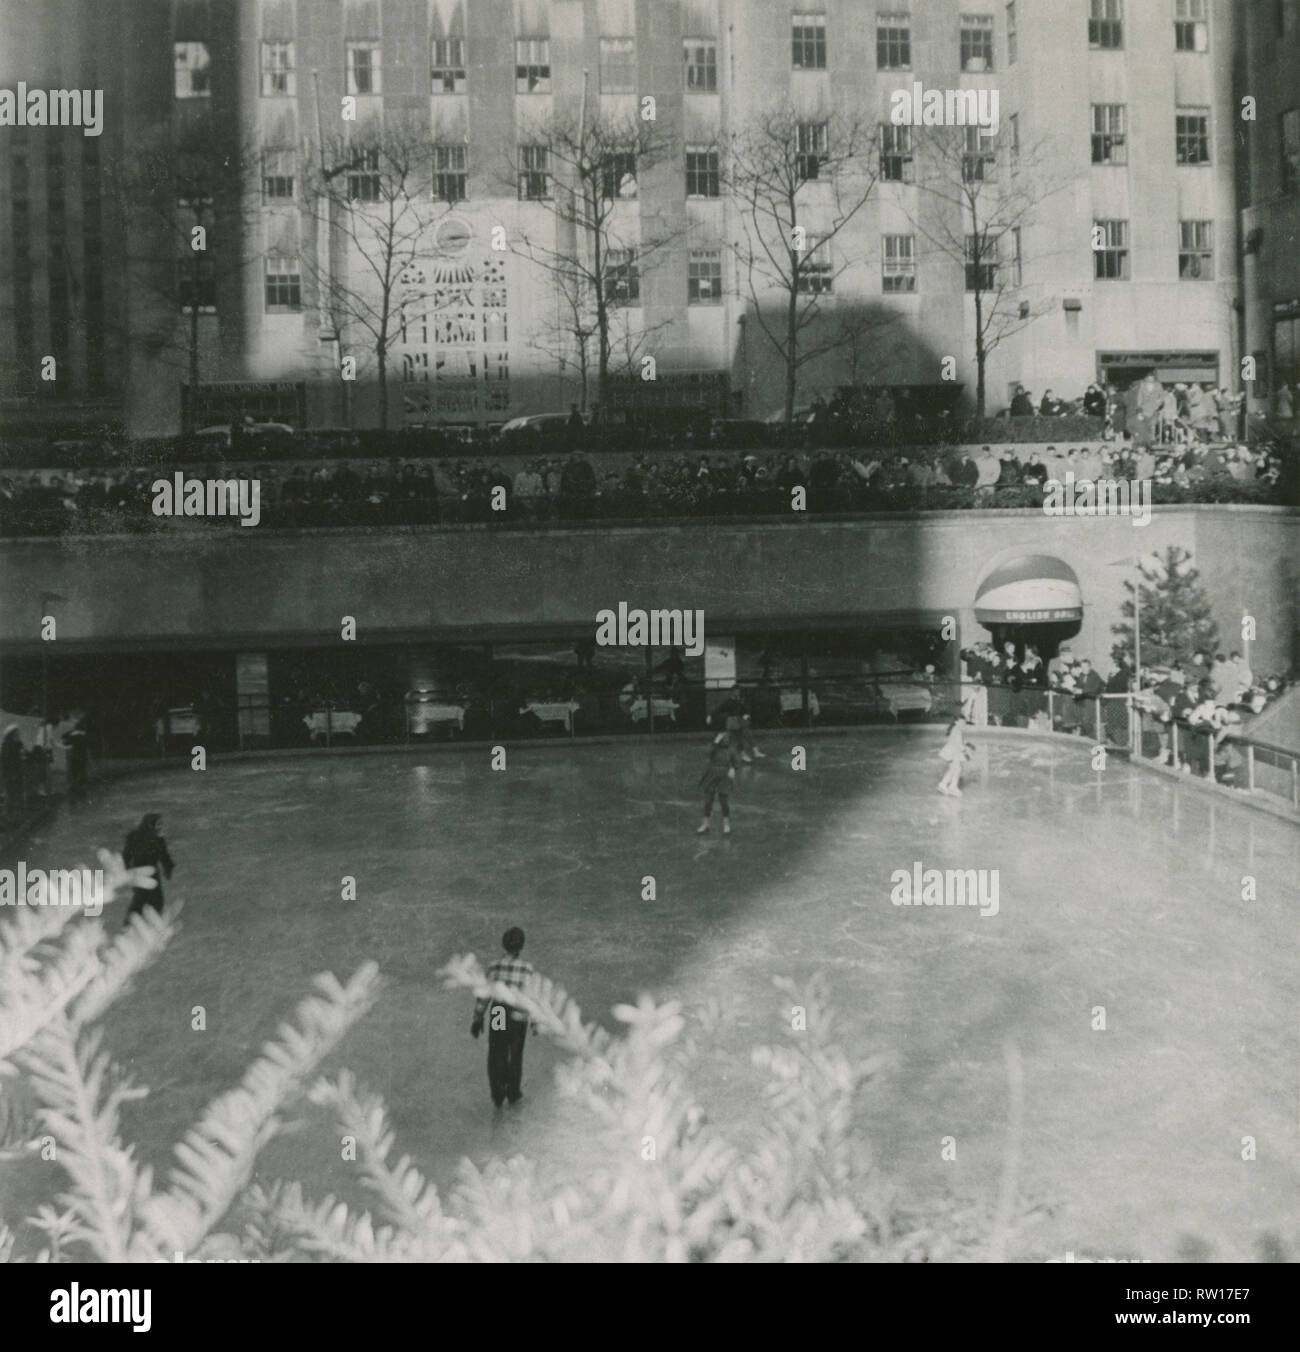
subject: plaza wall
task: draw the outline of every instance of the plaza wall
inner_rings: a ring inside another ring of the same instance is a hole
[[[358,642],[574,635],[594,630],[596,611],[626,601],[630,606],[703,608],[707,633],[803,628],[956,615],[964,642],[985,635],[972,614],[976,586],[986,570],[1021,553],[1050,553],[1067,563],[1079,577],[1086,612],[1076,648],[1107,662],[1125,578],[1134,572],[1113,562],[1180,543],[1192,551],[1227,647],[1236,645],[1243,613],[1255,616],[1259,634],[1251,653],[1258,671],[1289,668],[1294,660],[1300,557],[1300,512],[1287,508],[1198,506],[1156,508],[1149,526],[1136,528],[1130,518],[1049,518],[1031,511],[900,513],[838,520],[796,519],[786,523],[694,523],[545,530],[498,530],[487,527],[285,530],[177,526],[146,535],[0,541],[0,643],[9,655],[38,652],[40,614],[54,614],[61,651],[239,649],[338,642],[342,618],[355,617]]]

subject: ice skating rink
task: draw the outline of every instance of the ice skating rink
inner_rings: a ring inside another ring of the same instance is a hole
[[[231,1085],[320,969],[346,974],[373,957],[388,980],[384,998],[337,1058],[386,1095],[401,1148],[444,1185],[460,1157],[523,1152],[557,1173],[581,1160],[583,1126],[550,1085],[557,1054],[540,1038],[528,1041],[522,1106],[494,1126],[482,1042],[468,1037],[472,1000],[441,989],[434,972],[452,954],[473,950],[489,961],[509,924],[527,930],[525,956],[571,991],[591,1018],[644,991],[712,1010],[718,1077],[698,1089],[712,1121],[741,1131],[755,1110],[748,1048],[788,1035],[791,1004],[813,973],[824,971],[853,1048],[887,1060],[859,1098],[856,1119],[882,1171],[909,1206],[947,1198],[992,1205],[1002,1168],[1008,1098],[1003,1046],[1015,1045],[1025,1077],[1020,1189],[1029,1216],[1009,1250],[1015,1258],[1244,1258],[1300,1252],[1300,834],[1284,822],[1113,759],[1095,773],[1081,745],[985,737],[961,799],[938,795],[940,729],[933,729],[807,738],[807,769],[791,770],[792,734],[759,736],[769,758],[739,772],[731,838],[695,836],[706,741],[510,748],[505,772],[490,771],[488,750],[270,760],[136,776],[99,789],[94,801],[66,808],[24,854],[30,867],[92,864],[96,845],[116,847],[145,810],[159,811],[177,868],[167,892],[185,902],[178,940],[107,1018],[107,1047],[153,1094],[126,1108],[125,1129],[155,1167],[212,1096]],[[264,1153],[258,1177],[299,1177],[313,1197],[352,1188],[333,1128],[305,1101],[285,1137]],[[891,905],[891,873],[923,868],[998,870],[999,911]],[[192,1006],[206,1007],[207,1033],[190,1032]],[[343,876],[356,877],[358,900],[339,900]],[[8,1190],[43,1198],[9,1170]],[[941,1158],[943,1137],[956,1138],[956,1160]],[[641,899],[645,876],[654,876],[656,900]],[[1256,1160],[1243,1161],[1243,1137],[1254,1137]],[[1242,900],[1244,877],[1254,878],[1256,900]]]

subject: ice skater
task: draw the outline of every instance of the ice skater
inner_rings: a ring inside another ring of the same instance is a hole
[[[134,888],[132,902],[124,922],[124,927],[135,914],[150,905],[159,913],[163,910],[164,900],[162,879],[171,877],[175,866],[164,839],[157,830],[162,819],[160,813],[145,813],[138,826],[127,836],[123,851],[123,861],[127,869],[150,866],[154,867],[157,884],[155,889]]]
[[[938,785],[938,791],[949,796],[961,796],[960,781],[964,761],[972,755],[973,745],[965,741],[964,732],[967,720],[959,714],[949,726],[944,744],[939,753],[939,758],[947,762],[947,768]]]
[[[531,1020],[525,1010],[488,995],[477,1000],[470,1031],[475,1039],[483,1030],[484,1015],[488,1015],[488,1074],[491,1097],[498,1110],[506,1100],[513,1106],[522,1098],[521,1082],[524,1047]],[[521,928],[511,927],[502,937],[504,953],[487,968],[487,980],[521,992],[529,979],[535,975],[534,967],[520,956],[526,937]],[[537,1024],[531,1024],[535,1035]]]
[[[697,834],[708,833],[715,795],[721,803],[723,834],[730,834],[729,799],[729,789],[736,776],[736,756],[730,733],[724,730],[714,737],[709,750],[709,763],[699,782],[699,786],[704,792],[704,809],[702,822],[697,829]]]
[[[726,731],[730,734],[739,750],[741,760],[747,764],[756,759],[767,758],[754,741],[750,714],[746,711],[742,694],[737,690],[714,713],[712,723],[721,717]]]

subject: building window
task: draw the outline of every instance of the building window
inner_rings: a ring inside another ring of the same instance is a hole
[[[963,183],[982,182],[991,179],[995,158],[992,133],[976,124],[964,128],[964,147],[962,161],[962,171]]]
[[[1011,228],[1013,282],[1014,286],[1019,287],[1023,285],[1023,273],[1021,239],[1021,227],[1017,226]]]
[[[377,95],[382,93],[381,66],[380,55],[381,49],[379,41],[349,41],[346,45],[346,86],[348,95]]]
[[[198,256],[191,254],[180,259],[178,265],[178,293],[181,311],[191,313],[196,305],[200,313],[216,313],[216,292],[215,261],[210,255]]]
[[[825,15],[817,13],[793,14],[792,21],[792,65],[795,70],[826,69]]]
[[[688,147],[686,153],[686,193],[688,197],[716,198],[720,196],[720,177],[718,152],[714,150]]]
[[[1212,280],[1214,275],[1213,248],[1213,222],[1204,220],[1179,222],[1179,280]]]
[[[882,235],[882,292],[887,293],[911,293],[916,291],[916,268],[914,235]]]
[[[1285,37],[1295,32],[1300,23],[1300,0],[1276,0],[1276,11],[1277,31],[1279,35]]]
[[[1090,0],[1090,13],[1088,29],[1089,47],[1096,49],[1120,49],[1123,44],[1122,0]]]
[[[467,82],[465,48],[465,39],[458,37],[433,39],[431,59],[431,88],[433,94],[460,94],[467,92]]]
[[[1011,114],[1009,118],[1009,153],[1010,163],[1013,168],[1018,167],[1021,148],[1019,130],[1019,114]]]
[[[1176,158],[1179,165],[1208,165],[1210,161],[1209,138],[1209,109],[1185,108],[1176,111]]]
[[[1092,119],[1091,153],[1092,163],[1096,165],[1123,165],[1127,163],[1125,104],[1094,104],[1091,109]]]
[[[965,236],[965,289],[969,292],[987,292],[995,289],[997,268],[996,243],[985,231],[978,235],[972,233]]]
[[[262,152],[262,185],[264,202],[293,200],[295,192],[295,153],[293,149],[269,149]]]
[[[882,180],[893,182],[913,182],[913,155],[912,128],[908,125],[896,125],[884,122],[881,126],[881,149],[880,172]]]
[[[358,151],[349,166],[347,181],[349,199],[358,202],[376,202],[380,199],[381,187],[379,168],[379,152],[377,148]]]
[[[712,39],[687,39],[684,43],[684,53],[686,80],[687,92],[715,92],[717,88],[717,43]]]
[[[1016,3],[1008,3],[1006,7],[1006,34],[1008,61],[1008,65],[1015,64],[1017,57]]]
[[[450,203],[463,201],[467,199],[468,149],[465,145],[434,145],[433,149],[434,167],[433,195],[435,200]]]
[[[175,98],[182,99],[210,97],[210,54],[206,43],[190,41],[174,43],[174,64]]]
[[[1094,224],[1094,232],[1099,232],[1100,246],[1094,248],[1094,278],[1100,280],[1127,280],[1129,276],[1128,226],[1127,220],[1096,220]]]
[[[811,240],[798,268],[796,280],[798,293],[817,295],[829,294],[832,290],[833,276],[829,240]]]
[[[602,93],[634,93],[636,89],[636,65],[634,40],[630,38],[601,38],[600,43],[600,88]]]
[[[266,311],[289,311],[301,309],[301,294],[299,264],[298,259],[284,256],[271,256],[266,259],[265,288]]]
[[[635,251],[622,249],[611,249],[607,252],[603,271],[606,302],[615,306],[631,306],[639,303],[639,274]]]
[[[294,43],[290,41],[264,41],[261,45],[261,93],[263,97],[292,96],[296,95],[296,80],[294,54]]]
[[[910,17],[906,14],[878,14],[877,19],[877,69],[909,69],[911,65],[910,44]]]
[[[551,88],[551,76],[548,38],[524,38],[516,40],[516,94],[550,93]]]
[[[1207,0],[1176,0],[1175,23],[1175,47],[1177,51],[1192,52],[1206,52],[1208,48],[1208,9]]]
[[[606,201],[637,198],[637,171],[635,150],[610,152],[601,162],[600,171],[602,196]]]
[[[526,145],[520,147],[519,199],[536,201],[550,199],[549,148],[542,145]]]
[[[1283,112],[1280,117],[1281,185],[1282,193],[1293,193],[1300,187],[1300,108],[1293,108]]]
[[[828,157],[828,124],[824,122],[800,122],[796,129],[796,175],[799,181],[816,180]]]
[[[722,302],[722,267],[720,250],[691,250],[688,262],[688,305],[716,305]]]
[[[991,15],[963,14],[960,18],[960,48],[961,70],[970,73],[979,73],[993,70],[993,19]]]

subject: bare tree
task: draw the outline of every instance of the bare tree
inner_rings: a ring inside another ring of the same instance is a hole
[[[163,347],[178,346],[191,390],[201,377],[201,316],[215,310],[216,295],[223,283],[242,274],[257,255],[252,245],[259,152],[250,140],[227,145],[217,138],[206,121],[195,120],[158,128],[134,144],[130,158],[105,170],[105,195],[123,230],[131,274],[163,305],[165,318],[138,327],[142,341]],[[174,317],[179,309],[186,321],[178,331]]]
[[[986,406],[986,370],[989,356],[1004,340],[1027,327],[1054,305],[1053,297],[1035,297],[1022,286],[1022,243],[1045,201],[1072,181],[1058,170],[1062,160],[1047,140],[1023,147],[1010,137],[1000,138],[976,126],[920,126],[912,130],[918,207],[909,219],[930,248],[964,269],[965,289],[973,298],[977,417],[984,417]]]
[[[580,407],[584,412],[588,406],[593,347],[597,332],[595,309],[584,278],[574,274],[564,275],[556,273],[551,276],[556,299],[556,316],[553,322],[546,321],[538,325],[533,339],[537,347],[563,368],[571,359],[577,367],[580,387]]]
[[[823,297],[833,292],[835,278],[850,264],[847,257],[836,258],[835,240],[868,201],[877,179],[872,147],[875,126],[863,116],[843,113],[809,119],[787,105],[764,111],[734,135],[721,173],[737,207],[742,235],[733,246],[756,321],[784,364],[784,413],[787,424],[792,421],[800,368],[838,345],[842,336],[834,331],[816,339],[811,331],[823,312]],[[780,311],[772,313],[774,299]]]
[[[304,267],[314,284],[320,305],[345,349],[348,330],[358,333],[375,362],[382,429],[388,429],[388,368],[390,351],[404,323],[433,300],[431,293],[412,286],[411,269],[429,254],[432,230],[448,207],[433,201],[434,146],[426,124],[391,121],[325,140],[316,163],[308,168],[305,198],[307,215],[324,228],[325,246],[304,253]]]
[[[598,401],[602,414],[607,406],[613,353],[623,328],[637,329],[632,314],[640,309],[640,283],[662,253],[688,229],[684,222],[657,221],[648,227],[644,212],[620,209],[620,204],[637,198],[642,177],[674,153],[671,139],[654,123],[635,116],[586,111],[585,106],[575,120],[553,116],[526,129],[510,162],[513,183],[521,200],[551,200],[557,225],[554,243],[514,231],[511,249],[544,271],[559,296],[564,328],[576,343],[586,388],[586,344],[594,340]]]

